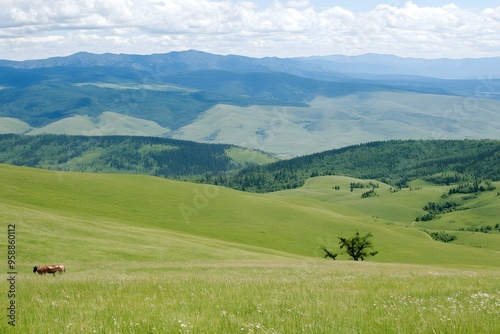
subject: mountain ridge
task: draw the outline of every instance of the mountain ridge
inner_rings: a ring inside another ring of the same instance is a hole
[[[428,59],[424,58],[402,57],[386,54],[336,55],[282,58],[276,57],[265,57],[257,58],[232,54],[221,55],[195,50],[150,54],[148,55],[103,53],[99,54],[82,51],[66,56],[52,57],[44,59],[38,59],[18,61],[8,60],[0,60],[0,66],[29,69],[63,66],[84,67],[98,66],[127,67],[133,67],[137,69],[162,72],[178,72],[205,69],[224,69],[232,71],[245,72],[282,71],[299,75],[310,75],[314,72],[317,79],[321,72],[328,71],[330,80],[334,74],[341,78],[351,74],[373,74],[384,75],[389,74],[412,75],[450,79],[461,79],[500,78],[500,70],[495,65],[500,61],[500,57],[470,58],[455,59],[447,58]]]

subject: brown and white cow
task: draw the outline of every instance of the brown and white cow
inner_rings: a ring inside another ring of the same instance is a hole
[[[64,272],[65,272],[65,266],[61,264],[54,264],[56,265],[38,266],[34,266],[33,272],[38,274],[43,275],[47,273],[52,274],[55,276],[55,273],[58,272],[61,274]]]

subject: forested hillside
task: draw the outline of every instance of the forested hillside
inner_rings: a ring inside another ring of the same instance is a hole
[[[233,146],[217,144],[202,144],[193,142],[151,137],[139,137],[117,136],[100,137],[53,135],[28,136],[24,135],[0,135],[0,162],[14,165],[70,171],[104,172],[121,173],[135,173],[146,174],[170,178],[185,177],[196,175],[215,174],[242,166],[230,158],[225,151]]]
[[[485,180],[500,181],[500,140],[419,140],[375,142],[352,146],[268,164],[262,163],[274,160],[262,152],[251,151],[224,144],[206,144],[162,138],[150,137],[107,136],[100,137],[53,135],[0,135],[0,163],[67,171],[145,174],[169,178],[182,178],[205,183],[211,183],[249,192],[269,192],[300,187],[310,177],[326,175],[342,175],[364,179],[376,179],[397,187],[405,187],[409,181],[419,178],[435,184],[445,184]]]
[[[404,187],[410,180],[421,178],[436,184],[443,184],[480,179],[500,180],[500,141],[496,140],[419,140],[375,142],[352,146],[282,161],[263,166],[252,166],[244,169],[232,176],[220,177],[211,180],[212,182],[236,189],[255,192],[268,192],[301,187],[309,177],[325,175],[343,175],[365,179],[376,179],[397,187]]]

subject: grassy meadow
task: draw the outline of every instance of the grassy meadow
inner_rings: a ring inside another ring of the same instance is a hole
[[[445,269],[423,266],[341,262],[276,260],[249,260],[237,261],[229,260],[217,261],[163,263],[157,267],[143,267],[137,263],[127,264],[129,272],[116,265],[100,271],[76,269],[60,277],[21,277],[19,285],[19,328],[25,333],[441,333],[494,333],[499,329],[497,320],[500,297],[498,286],[498,272]]]
[[[5,241],[9,224],[16,224],[16,328],[8,326],[6,316],[0,326],[0,332],[45,333],[495,333],[500,329],[497,319],[500,308],[500,233],[482,233],[462,232],[453,244],[433,241],[421,228],[451,231],[473,219],[490,224],[495,222],[499,204],[496,192],[480,194],[471,210],[449,213],[433,223],[413,221],[427,201],[439,199],[446,187],[423,186],[418,190],[404,189],[394,193],[383,183],[377,189],[378,197],[360,199],[363,189],[348,190],[351,179],[343,177],[323,177],[312,179],[300,189],[269,194],[252,194],[206,185],[186,183],[139,175],[113,175],[59,172],[0,165],[0,220]],[[364,262],[349,261],[347,255],[339,255],[338,261],[325,260],[319,246],[337,247],[337,237],[349,235],[357,231],[374,233],[373,241],[378,254]],[[65,275],[36,275],[32,266],[62,262],[68,267]],[[3,305],[8,306],[8,281],[2,279]],[[470,215],[459,221],[459,213]]]

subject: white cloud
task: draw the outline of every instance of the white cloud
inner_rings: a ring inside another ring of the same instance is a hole
[[[500,7],[474,11],[462,9],[453,4],[436,7],[419,6],[410,1],[400,6],[381,4],[366,12],[353,12],[338,6],[319,10],[306,0],[275,1],[267,7],[259,6],[256,2],[246,1],[184,0],[56,0],[48,2],[44,0],[0,0],[0,58],[7,59],[41,58],[81,51],[98,52],[155,53],[186,49],[197,49],[222,54],[233,53],[254,56],[292,56],[333,54],[390,53],[404,56],[427,57],[467,57],[500,56],[499,36],[500,28]]]

